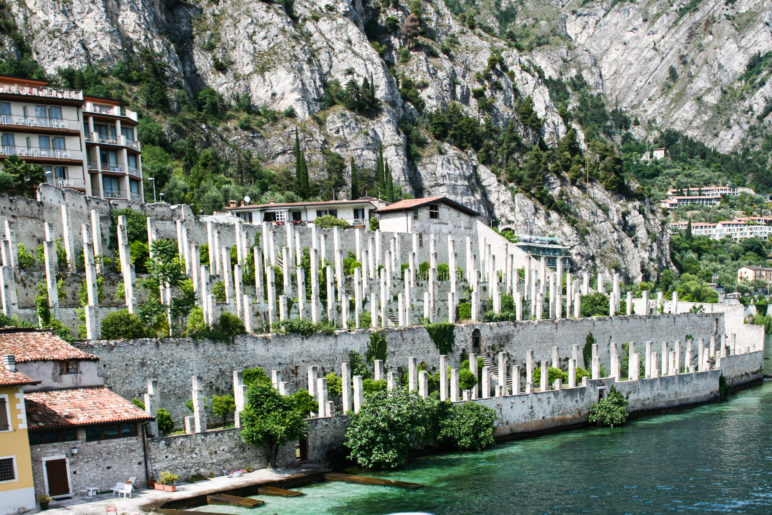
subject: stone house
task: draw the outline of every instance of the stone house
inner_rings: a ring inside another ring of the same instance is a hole
[[[152,416],[104,386],[104,382],[97,372],[97,358],[74,347],[49,331],[30,329],[8,328],[0,330],[0,354],[15,354],[19,370],[38,383],[23,386],[28,422],[28,443],[36,493],[60,497],[72,495],[89,488],[108,489],[118,482],[124,482],[133,476],[143,484],[147,478],[143,446],[145,435],[145,422],[152,420]]]
[[[426,198],[407,199],[396,202],[377,210],[375,214],[379,217],[380,230],[387,232],[408,233],[412,232],[434,234],[451,234],[461,236],[476,234],[476,223],[479,213],[443,196]]]

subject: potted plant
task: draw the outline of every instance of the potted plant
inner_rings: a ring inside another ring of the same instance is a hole
[[[171,473],[167,471],[162,471],[160,474],[160,478],[158,482],[155,483],[154,488],[160,490],[168,492],[175,492],[177,487],[173,484],[178,480],[178,475]]]
[[[37,496],[37,500],[41,510],[47,510],[52,499],[53,498],[48,495],[44,494]]]

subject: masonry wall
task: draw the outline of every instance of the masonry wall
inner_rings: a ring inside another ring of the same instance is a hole
[[[706,402],[718,398],[719,378],[723,370],[713,370],[711,371],[677,375],[613,383],[616,389],[624,395],[629,395],[628,411],[632,412],[665,409],[680,406]]]
[[[345,433],[351,417],[339,414],[331,417],[308,419],[307,452],[307,461],[313,463],[320,463],[329,462],[329,454],[332,450],[341,448],[345,439]]]
[[[720,363],[722,372],[730,386],[734,386],[750,382],[762,380],[764,375],[763,371],[764,361],[764,352],[762,350],[745,354],[731,355],[720,359]]]
[[[36,494],[46,494],[44,474],[43,458],[58,456],[67,458],[69,465],[71,490],[76,496],[79,490],[94,487],[104,490],[109,490],[118,482],[125,483],[131,476],[135,476],[139,486],[143,486],[146,479],[141,435],[133,437],[87,442],[85,438],[85,430],[78,429],[78,441],[73,441],[34,445],[30,446]],[[72,448],[77,448],[77,454],[72,454]]]
[[[191,414],[183,405],[191,396],[191,376],[198,375],[204,379],[206,397],[232,393],[232,371],[259,366],[269,372],[273,369],[280,370],[291,392],[307,387],[307,366],[319,366],[321,374],[340,370],[341,363],[348,361],[351,350],[366,355],[371,330],[339,331],[333,335],[316,334],[304,340],[298,335],[248,335],[237,337],[234,344],[186,339],[147,339],[74,343],[77,347],[98,356],[106,385],[125,398],[143,397],[147,378],[158,378],[160,391],[160,406],[169,411],[177,426],[181,427],[183,417]],[[494,364],[499,352],[506,352],[510,363],[524,366],[526,351],[532,349],[537,363],[551,359],[552,346],[558,346],[561,365],[565,370],[574,344],[579,345],[580,356],[588,334],[592,333],[599,345],[601,362],[609,368],[609,342],[635,341],[641,354],[646,340],[658,342],[679,339],[684,342],[687,335],[708,340],[715,330],[722,335],[723,323],[721,314],[685,314],[681,315],[637,316],[572,320],[511,323],[462,324],[455,326],[455,343],[448,366],[459,367],[463,351],[472,352],[472,335],[476,329],[480,332],[481,352]],[[413,356],[435,370],[439,362],[439,352],[423,326],[385,330],[387,341],[386,368],[399,372],[407,367],[408,356]]]

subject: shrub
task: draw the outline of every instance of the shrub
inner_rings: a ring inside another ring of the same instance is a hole
[[[458,320],[467,320],[471,319],[471,303],[467,302],[461,302],[458,307]]]
[[[254,384],[260,384],[269,386],[273,385],[271,379],[264,370],[263,368],[259,367],[254,367],[243,370],[242,376],[244,384],[248,386]]]
[[[222,395],[224,396],[212,395],[212,409],[216,416],[217,416],[221,419],[223,423],[234,413],[236,407],[234,399],[232,395]]]
[[[17,251],[18,263],[21,270],[26,270],[33,267],[36,262],[35,256],[31,252],[27,251],[26,246],[20,243],[17,246]]]
[[[608,296],[599,292],[593,293],[593,294],[581,296],[581,304],[580,313],[581,317],[605,316],[609,316],[609,300]]]
[[[363,389],[365,394],[373,394],[371,393],[386,391],[387,387],[387,381],[383,379],[379,380],[369,379],[363,379]]]
[[[202,308],[197,306],[191,312],[187,320],[186,330],[185,333],[188,337],[198,339],[206,337],[209,330],[209,328],[204,319],[204,313]]]
[[[553,384],[556,379],[561,379],[564,385],[568,382],[568,373],[561,370],[561,369],[549,366],[548,369],[548,386]],[[536,368],[533,372],[533,384],[539,384],[541,377],[541,368]]]
[[[159,430],[164,434],[170,434],[174,429],[174,423],[172,418],[168,411],[162,408],[159,408],[156,415]]]
[[[599,425],[606,425],[611,426],[624,424],[628,415],[626,408],[628,401],[614,386],[612,386],[607,397],[597,402],[590,410],[588,420],[589,423],[595,423]]]
[[[221,281],[216,281],[212,288],[212,293],[215,297],[216,301],[220,303],[225,303],[227,299],[226,298],[225,282]]]
[[[429,435],[427,429],[431,423],[432,412],[426,409],[426,402],[414,392],[399,389],[389,392],[380,391],[369,395],[361,411],[353,416],[347,429],[344,445],[351,450],[349,457],[362,467],[383,469],[396,468],[406,463],[411,448],[423,445]]]
[[[307,390],[301,389],[290,396],[290,398],[294,404],[296,409],[303,417],[307,417],[312,412],[316,411],[318,408],[318,401],[312,396],[311,396]]]
[[[483,405],[472,402],[453,405],[445,419],[441,421],[440,426],[439,438],[453,443],[457,448],[467,450],[480,450],[493,445],[494,441],[496,414],[495,410]]]
[[[469,390],[473,388],[478,382],[477,378],[473,372],[467,368],[462,368],[459,372],[458,377],[459,381],[459,385],[462,390]]]
[[[307,319],[292,319],[288,320],[285,320],[282,325],[285,334],[300,334],[302,338],[306,338],[314,333],[316,329],[314,323]]]
[[[371,333],[365,357],[367,362],[371,364],[377,359],[386,362],[387,346],[386,334],[382,331]]]
[[[246,333],[243,323],[239,317],[230,313],[225,312],[221,314],[217,323],[212,326],[210,337],[214,339],[224,341],[228,340],[232,342],[237,335],[244,334]]]
[[[160,476],[159,483],[167,485],[174,484],[178,480],[179,476],[176,474],[171,473],[167,471],[161,471]]]
[[[369,227],[370,231],[375,231],[379,229],[379,219],[377,218],[370,218],[369,223]]]
[[[325,215],[315,219],[314,224],[319,228],[331,228],[336,227],[345,228],[349,227],[349,223],[344,220],[335,217],[331,215]]]
[[[108,340],[141,338],[145,336],[145,328],[137,316],[128,312],[128,310],[124,309],[108,314],[103,320],[101,326],[101,338]]]
[[[326,373],[325,378],[327,383],[327,387],[329,394],[338,397],[342,395],[342,378],[334,372],[331,372],[327,374]]]

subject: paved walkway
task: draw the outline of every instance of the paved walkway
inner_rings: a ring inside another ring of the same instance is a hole
[[[218,492],[260,483],[270,482],[287,478],[294,475],[303,475],[311,473],[317,473],[326,469],[318,466],[308,465],[304,467],[280,469],[262,469],[233,478],[221,476],[192,483],[181,483],[177,485],[177,491],[173,493],[141,488],[136,490],[132,498],[114,497],[111,491],[91,498],[78,496],[62,501],[52,501],[46,514],[93,514],[106,515],[108,505],[115,505],[117,514],[139,514],[152,512],[153,506],[159,506],[171,500]],[[37,510],[29,513],[38,513]]]

